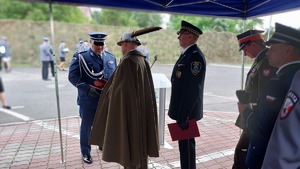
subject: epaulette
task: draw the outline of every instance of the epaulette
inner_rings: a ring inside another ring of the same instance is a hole
[[[105,52],[114,56],[113,54],[107,51],[103,51]]]
[[[79,54],[81,54],[88,51],[86,50],[81,51],[77,52]]]

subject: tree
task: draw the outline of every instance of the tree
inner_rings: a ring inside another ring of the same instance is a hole
[[[49,20],[49,7],[48,3],[31,3],[13,0],[0,0],[0,19],[10,19],[31,20],[44,21]],[[55,5],[54,3],[53,8],[53,17],[55,21],[71,22],[80,23],[88,23],[89,21],[81,12],[78,8],[74,6],[60,5]]]
[[[131,11],[121,10],[101,9],[101,11],[97,11],[93,12],[92,17],[98,24],[108,25],[119,26],[141,27],[146,27],[157,26],[162,24],[162,19],[160,15],[151,13],[141,12]]]
[[[243,32],[243,25],[244,21],[239,19],[227,19],[223,18],[205,17],[197,16],[177,15],[171,15],[169,27],[171,29],[177,30],[180,29],[181,25],[181,20],[185,20],[190,22],[204,31],[208,31],[227,32],[238,33]],[[258,19],[250,19],[245,21],[245,30],[252,29],[256,26],[260,26],[264,25],[262,20],[257,18]]]

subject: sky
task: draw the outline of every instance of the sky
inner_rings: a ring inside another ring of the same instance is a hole
[[[279,14],[271,15],[262,17],[258,17],[264,20],[264,24],[263,28],[256,28],[259,29],[266,29],[269,27],[270,23],[270,17],[271,19],[271,26],[274,27],[275,27],[275,22],[278,22],[285,25],[293,27],[297,29],[300,28],[300,19],[296,19],[300,17],[300,10],[293,10],[295,11],[281,13]],[[163,18],[163,23],[162,27],[165,28],[166,28],[166,24],[168,23],[170,16],[171,15],[163,13],[161,14]],[[99,11],[99,8],[95,8],[98,9]],[[93,7],[92,9],[94,9]]]
[[[265,29],[269,28],[270,22],[270,17],[271,19],[271,26],[274,27],[275,27],[275,22],[278,22],[285,25],[296,28],[296,29],[300,28],[300,20],[299,18],[300,14],[300,10],[295,10],[295,11],[280,13],[281,14],[269,15],[270,16],[258,17],[264,21],[264,25],[263,28],[256,28],[259,29]],[[165,28],[167,26],[165,25],[168,21],[170,16],[169,14],[162,14],[164,22],[164,25],[161,27]]]
[[[276,22],[292,27],[297,29],[300,28],[300,23],[299,18],[300,14],[300,10],[294,10],[296,11],[287,12],[273,15],[269,16],[261,17],[260,18],[264,20],[264,29],[268,28],[270,24],[270,17],[271,19],[271,26],[274,27]]]

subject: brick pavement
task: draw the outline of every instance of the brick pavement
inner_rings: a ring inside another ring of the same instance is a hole
[[[61,150],[58,120],[56,119],[37,121],[33,121],[26,123],[13,124],[0,126],[0,168],[21,169],[38,169],[42,168],[53,169],[71,169],[92,168],[113,169],[124,168],[115,163],[109,163],[101,160],[101,151],[97,150],[97,146],[92,146],[92,150],[91,154],[94,160],[92,164],[86,164],[82,162],[81,158],[79,142],[79,133],[80,117],[70,117],[61,119],[62,129],[63,154],[64,162],[61,162]],[[234,124],[237,114],[233,112],[205,112],[204,117],[198,124],[201,136],[196,138],[197,168],[216,169],[230,169],[233,162],[233,151],[239,137],[239,130]],[[178,147],[177,142],[172,142],[169,133],[167,126],[165,126],[165,139],[166,143],[160,148],[160,158],[149,158],[149,168],[160,169],[180,168]],[[173,122],[166,115],[166,124]]]

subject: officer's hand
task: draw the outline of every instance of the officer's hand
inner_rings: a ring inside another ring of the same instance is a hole
[[[100,95],[100,93],[96,90],[98,89],[96,89],[92,87],[91,87],[88,92],[88,96],[93,97],[99,97]]]
[[[243,114],[243,112],[244,112],[246,108],[250,108],[250,104],[244,104],[240,102],[237,103],[238,107],[239,114]]]
[[[189,128],[189,124],[188,121],[180,122],[179,121],[177,122],[179,126],[182,130],[187,130]]]

